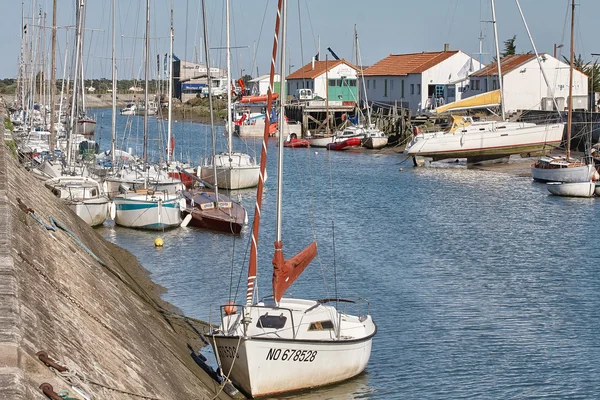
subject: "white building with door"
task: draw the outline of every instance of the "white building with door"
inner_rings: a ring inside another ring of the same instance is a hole
[[[266,95],[269,85],[270,79],[270,75],[266,74],[253,79],[248,82],[246,89],[248,89],[252,95]],[[274,90],[275,94],[280,92],[280,75],[275,73],[274,78]]]
[[[468,74],[481,68],[481,64],[469,55],[459,50],[450,51],[445,44],[445,51],[437,52],[427,52],[407,54],[391,54],[368,68],[364,72],[366,98],[369,103],[378,103],[402,106],[410,109],[416,113],[432,111],[435,107],[462,99],[462,93],[469,84]]]
[[[569,82],[569,65],[547,54],[540,54],[540,62],[536,58],[535,54],[520,54],[503,57],[501,61],[501,72],[503,77],[504,107],[507,112],[513,112],[519,110],[555,110],[556,108],[552,99],[553,95],[560,111],[565,110],[568,104]],[[499,89],[497,64],[495,61],[483,69],[472,74],[470,86],[463,96],[468,97]],[[574,70],[573,83],[573,109],[588,110],[588,76],[577,70]],[[540,63],[544,70],[550,86],[547,86],[540,68]]]
[[[358,70],[355,66],[343,59],[338,60],[314,61],[309,63],[287,76],[287,92],[288,96],[297,96],[298,89],[312,89],[313,95],[324,99],[328,97],[328,101],[357,101],[357,86]]]

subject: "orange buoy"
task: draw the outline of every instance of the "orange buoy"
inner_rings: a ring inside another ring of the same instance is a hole
[[[228,301],[224,307],[224,311],[226,315],[231,315],[236,313],[237,312],[237,308],[234,304],[234,303],[230,301],[229,303]]]

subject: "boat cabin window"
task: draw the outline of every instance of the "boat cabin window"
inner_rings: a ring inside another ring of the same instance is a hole
[[[320,321],[311,323],[308,329],[308,331],[316,331],[333,330],[334,328],[332,321],[328,320],[323,320],[325,321]]]
[[[274,316],[268,315],[263,315],[259,317],[256,327],[261,328],[267,328],[280,329],[284,327],[288,318],[282,315],[277,316],[273,315]]]

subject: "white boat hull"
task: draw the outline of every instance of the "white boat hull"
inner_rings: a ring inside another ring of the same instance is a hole
[[[531,167],[532,178],[537,181],[544,182],[586,182],[590,180],[595,170],[594,166],[590,164],[582,166],[567,168],[557,168],[551,169]]]
[[[405,153],[412,156],[419,156],[431,158],[435,161],[450,158],[491,159],[516,154],[540,152],[560,143],[562,139],[564,124],[560,123],[549,125],[537,125],[529,123],[475,123],[464,129],[458,129],[452,133],[440,132],[418,134],[405,149]]]
[[[77,133],[81,135],[90,136],[88,135],[93,135],[96,129],[96,121],[90,120],[79,120],[77,123]]]
[[[239,152],[233,152],[229,153],[220,153],[211,158],[208,162],[199,169],[199,175],[201,179],[215,186],[215,173],[213,165],[216,165],[216,170],[218,187],[233,190],[254,187],[258,185],[260,171],[260,167],[248,154]]]
[[[369,149],[380,149],[386,146],[388,142],[388,138],[386,137],[368,137],[364,142],[364,147],[368,148]]]
[[[72,210],[83,220],[90,226],[95,227],[103,224],[107,217],[108,211],[109,201],[107,197],[99,197],[101,198],[90,199],[77,202],[67,202],[68,206]]]
[[[565,183],[551,182],[547,184],[547,188],[550,193],[554,195],[560,196],[571,197],[593,197],[596,187],[596,183],[591,181],[587,182],[573,182]]]
[[[319,147],[326,148],[328,144],[336,142],[335,141],[335,136],[331,135],[333,136],[313,137],[309,138],[309,143],[311,147]]]
[[[180,196],[174,196],[164,200],[160,197],[154,197],[143,195],[135,195],[127,197],[117,197],[113,199],[115,206],[115,224],[126,227],[132,228],[152,230],[162,230],[172,228],[179,226],[181,222],[180,209]]]
[[[258,165],[251,167],[240,167],[236,168],[222,167],[217,167],[217,177],[218,187],[233,190],[253,187],[257,186],[259,178],[260,168]],[[213,167],[206,166],[201,168],[201,179],[213,185],[215,183]]]
[[[365,369],[370,357],[372,337],[351,342],[339,341],[309,341],[266,339],[240,339],[237,355],[235,350],[238,346],[238,337],[215,337],[216,351],[218,351],[223,373],[227,375],[232,367],[230,377],[237,386],[248,395],[255,397],[299,390],[326,385],[342,381],[358,375]]]

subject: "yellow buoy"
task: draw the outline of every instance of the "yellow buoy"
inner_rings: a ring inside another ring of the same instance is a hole
[[[155,247],[162,247],[163,245],[163,239],[159,238],[156,238],[154,242]]]

